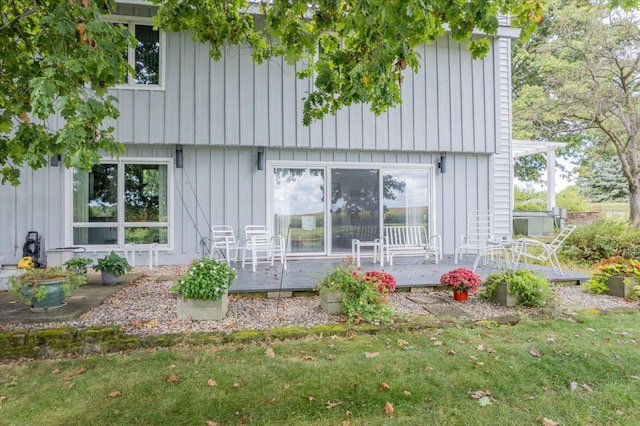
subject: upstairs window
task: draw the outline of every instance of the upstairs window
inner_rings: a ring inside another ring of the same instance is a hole
[[[136,72],[135,76],[129,75],[124,84],[130,86],[161,86],[162,84],[162,36],[159,30],[155,29],[151,23],[144,23],[133,21],[124,21],[118,20],[117,22],[125,27],[135,36],[137,43],[131,47],[124,54],[130,65]]]

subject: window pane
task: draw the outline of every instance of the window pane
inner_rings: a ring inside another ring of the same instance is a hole
[[[125,222],[167,222],[167,165],[147,164],[127,164],[125,167]]]
[[[371,241],[380,238],[379,221],[379,195],[380,187],[379,176],[380,172],[376,169],[365,170],[349,169],[333,169],[331,173],[332,184],[331,205],[332,235],[332,252],[351,252],[352,239],[358,239],[364,241]]]
[[[324,253],[325,249],[324,234],[324,194],[325,182],[323,169],[308,169],[276,168],[274,172],[274,233],[286,237],[290,225],[289,245],[286,252],[295,253],[307,252]]]
[[[383,197],[384,225],[392,225],[425,226],[429,233],[429,226],[430,173],[422,170],[389,170],[384,172],[383,177],[383,187],[384,195]]]
[[[159,85],[159,58],[160,52],[159,31],[155,30],[151,26],[135,24],[135,36],[138,42],[135,51],[135,69],[136,73],[135,80],[135,84],[148,84]]]
[[[168,229],[163,227],[155,228],[157,227],[132,227],[130,228],[125,228],[125,243],[142,244],[158,243],[161,244],[168,244]]]
[[[73,195],[73,222],[117,222],[117,166],[114,164],[101,164],[93,167],[91,173],[81,170],[74,170]]]
[[[79,227],[73,229],[73,245],[117,245],[117,228],[115,227],[95,228]]]

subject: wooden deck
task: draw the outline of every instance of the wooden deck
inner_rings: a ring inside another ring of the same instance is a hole
[[[238,277],[230,289],[231,293],[276,292],[299,292],[312,290],[324,274],[341,264],[341,259],[323,259],[287,260],[287,270],[283,273],[281,264],[277,261],[273,267],[268,264],[258,264],[256,272],[252,272],[250,263],[243,269],[240,261],[232,265],[236,268]],[[394,275],[398,288],[411,288],[430,287],[438,285],[440,277],[445,272],[461,267],[472,268],[476,255],[470,255],[456,266],[452,255],[445,255],[443,260],[436,266],[432,261],[424,264],[420,257],[399,257],[394,260],[394,266],[386,265],[382,268],[378,265],[372,263],[372,258],[362,258],[362,267],[363,271],[383,270]],[[559,282],[578,283],[588,280],[589,276],[583,273],[564,270],[564,277],[549,267],[530,264],[528,268],[540,272],[550,280]],[[485,266],[479,265],[475,272],[483,279],[491,272],[497,272],[503,269],[494,264]],[[524,264],[520,263],[519,268],[525,268]]]

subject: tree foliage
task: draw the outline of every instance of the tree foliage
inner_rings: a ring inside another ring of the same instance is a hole
[[[529,123],[528,129],[543,139],[572,136],[583,143],[599,143],[601,153],[607,146],[614,151],[621,166],[622,174],[626,179],[631,202],[631,220],[637,222],[640,218],[640,170],[638,159],[640,97],[640,17],[635,13],[628,13],[619,8],[611,9],[611,3],[601,0],[587,1],[557,0],[552,5],[548,32],[540,42],[531,46],[536,58],[533,76],[524,82],[518,91],[518,97],[514,102],[514,112],[519,118],[513,122]]]
[[[498,15],[510,15],[514,25],[524,27],[524,34],[529,34],[541,18],[542,6],[539,0],[483,0],[479,1],[421,0],[284,0],[262,1],[251,7],[247,0],[152,0],[160,7],[156,21],[161,28],[178,32],[193,31],[193,40],[210,43],[212,58],[218,59],[226,45],[245,43],[252,48],[254,61],[261,62],[273,56],[283,56],[290,63],[306,64],[299,73],[299,78],[314,78],[314,87],[304,100],[303,121],[305,125],[355,103],[367,103],[376,115],[401,102],[403,71],[408,67],[414,71],[418,69],[418,46],[432,42],[448,28],[454,40],[466,42],[474,58],[485,56],[491,46],[487,37],[472,36],[475,29],[489,36],[496,34],[499,26]]]
[[[87,169],[98,161],[100,149],[116,155],[124,149],[114,139],[109,128],[100,127],[104,120],[119,116],[114,97],[108,95],[108,89],[123,80],[129,69],[123,55],[132,39],[127,29],[102,20],[102,15],[113,10],[114,4],[112,0],[4,0],[0,14],[0,171],[2,182],[19,183],[19,167],[25,164],[35,169],[46,165],[47,155],[64,154],[64,165]],[[55,128],[50,124],[57,121],[64,124]]]

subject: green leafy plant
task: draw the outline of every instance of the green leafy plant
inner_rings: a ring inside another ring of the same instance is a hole
[[[489,274],[484,283],[484,289],[483,297],[489,300],[493,298],[499,285],[503,283],[507,284],[510,288],[510,292],[518,296],[518,304],[523,306],[536,307],[543,306],[548,303],[551,297],[551,293],[549,289],[549,282],[544,276],[526,269],[520,269],[516,271],[505,271]]]
[[[112,250],[109,254],[98,260],[96,266],[93,268],[97,271],[111,272],[119,276],[124,274],[132,270],[131,266],[125,258],[120,256]]]
[[[93,261],[91,258],[87,258],[77,257],[79,258],[74,258],[67,260],[64,264],[67,270],[73,271],[80,274],[86,274],[87,270],[87,267],[93,263]]]
[[[471,270],[464,268],[459,268],[443,274],[440,279],[440,286],[449,286],[455,291],[459,292],[466,291],[474,295],[477,291],[478,287],[482,285],[482,279]]]
[[[380,322],[388,322],[392,314],[387,302],[388,293],[395,291],[396,283],[395,279],[390,273],[374,271],[362,273],[353,263],[350,258],[345,258],[339,266],[329,272],[320,280],[316,290],[320,293],[328,293],[341,290],[344,294],[342,301],[343,309],[350,321],[357,323],[364,321],[373,323]]]
[[[86,283],[86,277],[69,270],[65,270],[59,267],[51,267],[39,269],[31,269],[20,275],[16,275],[9,278],[10,293],[20,298],[29,306],[32,299],[39,301],[43,301],[48,293],[43,283],[54,280],[61,279],[62,281],[59,286],[66,296]]]
[[[610,291],[606,283],[609,277],[615,276],[640,278],[640,261],[633,259],[627,259],[620,256],[613,256],[606,259],[602,259],[593,266],[595,270],[591,277],[585,286],[585,290],[589,293],[598,294]],[[626,279],[624,284],[630,285],[631,281]]]
[[[209,259],[203,258],[192,261],[188,268],[186,276],[178,280],[178,284],[171,288],[171,291],[179,294],[186,299],[209,300],[216,300],[220,299],[227,289],[231,286],[237,275],[235,270],[229,266],[226,262],[220,262],[214,259]]]

